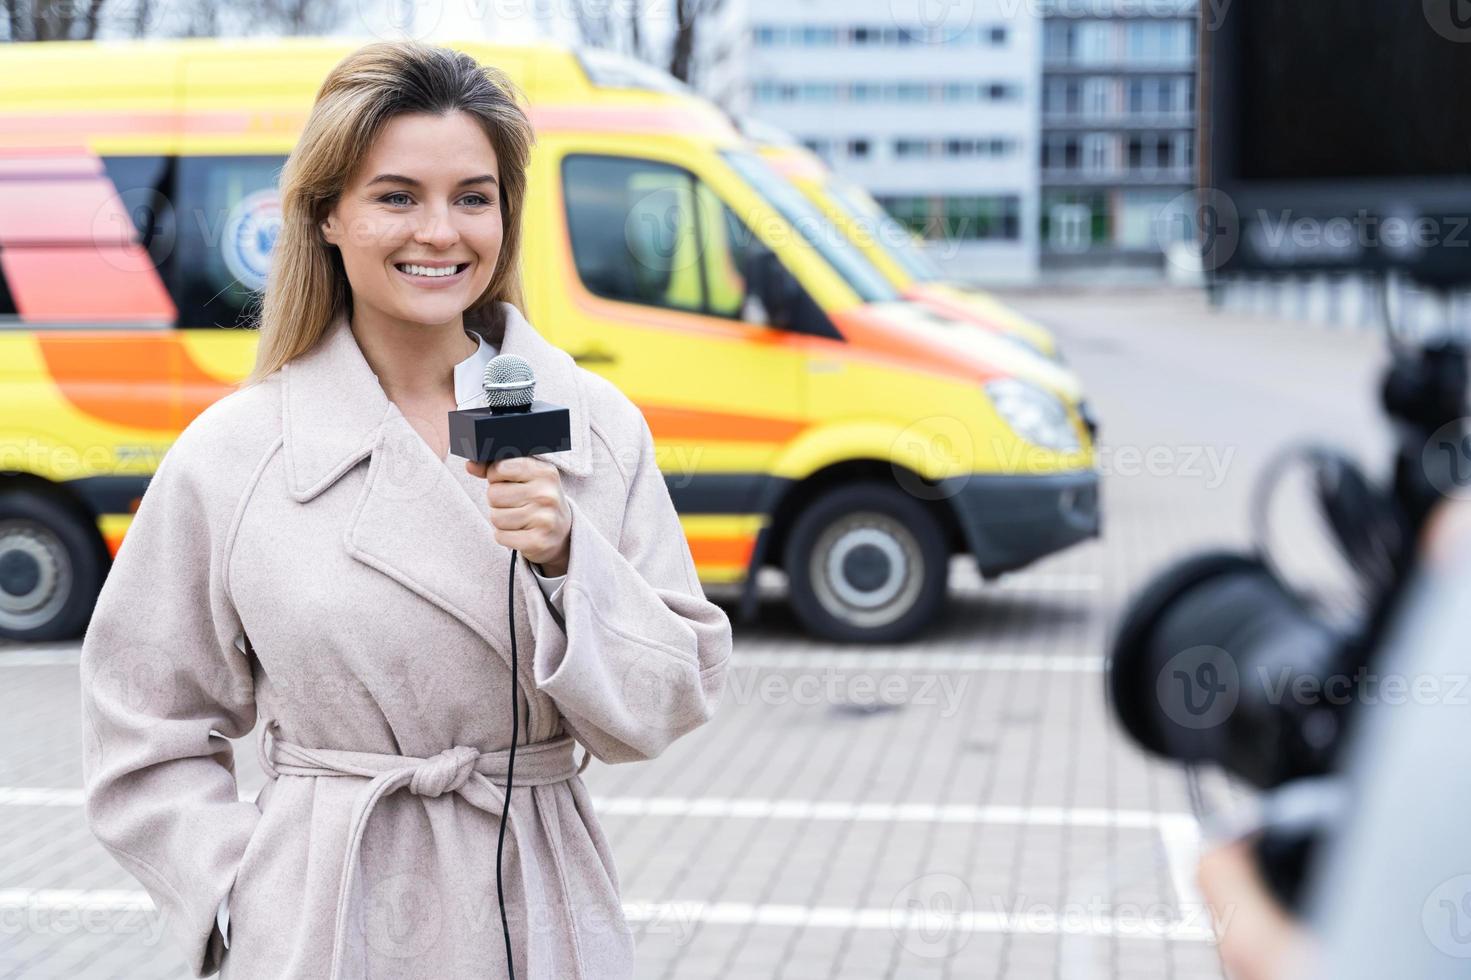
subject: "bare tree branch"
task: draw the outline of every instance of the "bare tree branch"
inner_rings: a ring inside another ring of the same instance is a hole
[[[84,32],[83,39],[91,40],[96,38],[101,11],[105,0],[89,0],[88,8],[84,22]]]
[[[591,10],[586,0],[581,0],[574,4],[574,11],[579,32],[583,44],[596,48],[609,48],[611,36],[611,24],[606,4],[597,3],[598,10]]]
[[[645,60],[641,32],[642,6],[640,0],[629,0],[630,7],[629,11],[628,24],[630,39],[630,49],[632,56],[641,60]]]
[[[17,0],[4,0],[7,18],[10,42],[30,40],[22,25],[22,15],[19,9]]]

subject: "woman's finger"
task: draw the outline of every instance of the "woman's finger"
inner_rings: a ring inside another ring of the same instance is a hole
[[[490,518],[494,526],[502,530],[522,530],[533,526],[533,522],[539,507],[532,502],[524,505],[515,507],[492,507]]]

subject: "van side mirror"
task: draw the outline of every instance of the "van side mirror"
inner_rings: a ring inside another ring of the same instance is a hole
[[[782,329],[791,329],[802,289],[773,252],[762,249],[751,254],[747,261],[745,271],[748,299],[756,301],[765,313],[764,323],[772,327]]]

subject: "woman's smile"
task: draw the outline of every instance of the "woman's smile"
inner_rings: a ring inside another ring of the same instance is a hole
[[[473,263],[466,262],[457,264],[426,265],[414,263],[394,263],[394,268],[399,277],[421,288],[443,288],[458,284],[465,279]]]

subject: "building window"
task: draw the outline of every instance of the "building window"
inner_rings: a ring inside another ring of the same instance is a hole
[[[899,196],[879,197],[878,201],[892,217],[913,231],[929,239],[942,238],[961,241],[1016,240],[1020,238],[1020,197],[1015,195],[980,195],[976,196]]]
[[[1077,49],[1077,34],[1074,23],[1052,21],[1047,23],[1044,35],[1044,57],[1047,61],[1063,64],[1070,64],[1076,59]]]
[[[1087,115],[1094,117],[1102,117],[1110,115],[1113,109],[1112,102],[1113,83],[1111,79],[1105,78],[1090,77],[1083,82],[1083,100]]]
[[[916,105],[939,102],[972,104],[981,101],[1009,101],[1020,97],[1021,87],[1011,82],[934,82],[926,80],[905,79],[881,83],[868,81],[837,82],[814,80],[772,81],[766,80],[749,83],[753,101],[763,103],[784,102],[824,103],[838,101]],[[1075,100],[1075,94],[1067,90],[1062,96],[1049,96],[1050,100],[1061,97],[1071,101]]]
[[[1013,139],[997,137],[987,138],[961,137],[933,138],[913,137],[901,137],[895,139],[892,144],[894,157],[902,159],[910,159],[940,156],[956,159],[980,157],[1002,157],[1015,152],[1017,143]]]
[[[1104,192],[1081,191],[1058,191],[1044,194],[1041,203],[1040,231],[1042,240],[1050,250],[1068,252],[1085,251],[1092,247],[1106,247],[1112,240],[1112,225],[1109,197]]]
[[[1082,102],[1080,83],[1075,79],[1051,79],[1044,91],[1044,112],[1054,115],[1071,117],[1080,114]]]
[[[857,159],[868,159],[870,145],[868,139],[864,138],[859,139],[853,139],[848,142],[848,154],[850,158]]]
[[[948,238],[958,240],[1017,240],[1020,236],[1020,200],[1018,196],[993,195],[944,198],[944,231]]]
[[[1125,33],[1125,52],[1128,62],[1136,64],[1188,64],[1193,58],[1193,25],[1187,21],[1145,21],[1127,25]]]
[[[1177,133],[1173,135],[1174,151],[1174,166],[1183,169],[1193,169],[1195,144],[1193,134],[1189,133]]]
[[[1081,152],[1081,143],[1077,136],[1054,136],[1049,137],[1042,145],[1042,166],[1044,170],[1069,172],[1078,170],[1080,166]]]
[[[1113,162],[1111,158],[1111,150],[1113,139],[1112,135],[1100,133],[1090,133],[1083,137],[1083,149],[1084,171],[1091,173],[1103,173],[1113,169]]]
[[[1008,29],[1002,25],[990,28],[988,36],[989,43],[994,46],[1000,46],[1006,44],[1008,37]]]
[[[1162,170],[1181,170],[1193,167],[1194,153],[1193,137],[1191,133],[1158,134],[1150,133],[1132,135],[1128,138],[1126,149],[1127,166],[1130,171],[1149,174]]]
[[[1080,23],[1075,62],[1080,64],[1089,65],[1109,64],[1115,62],[1115,25],[1109,22],[1096,21]]]
[[[931,199],[925,197],[909,196],[879,196],[875,199],[894,219],[914,233],[925,236],[930,232]]]
[[[821,157],[826,162],[831,164],[833,155],[833,144],[830,139],[822,138],[805,138],[800,141],[805,148]]]

